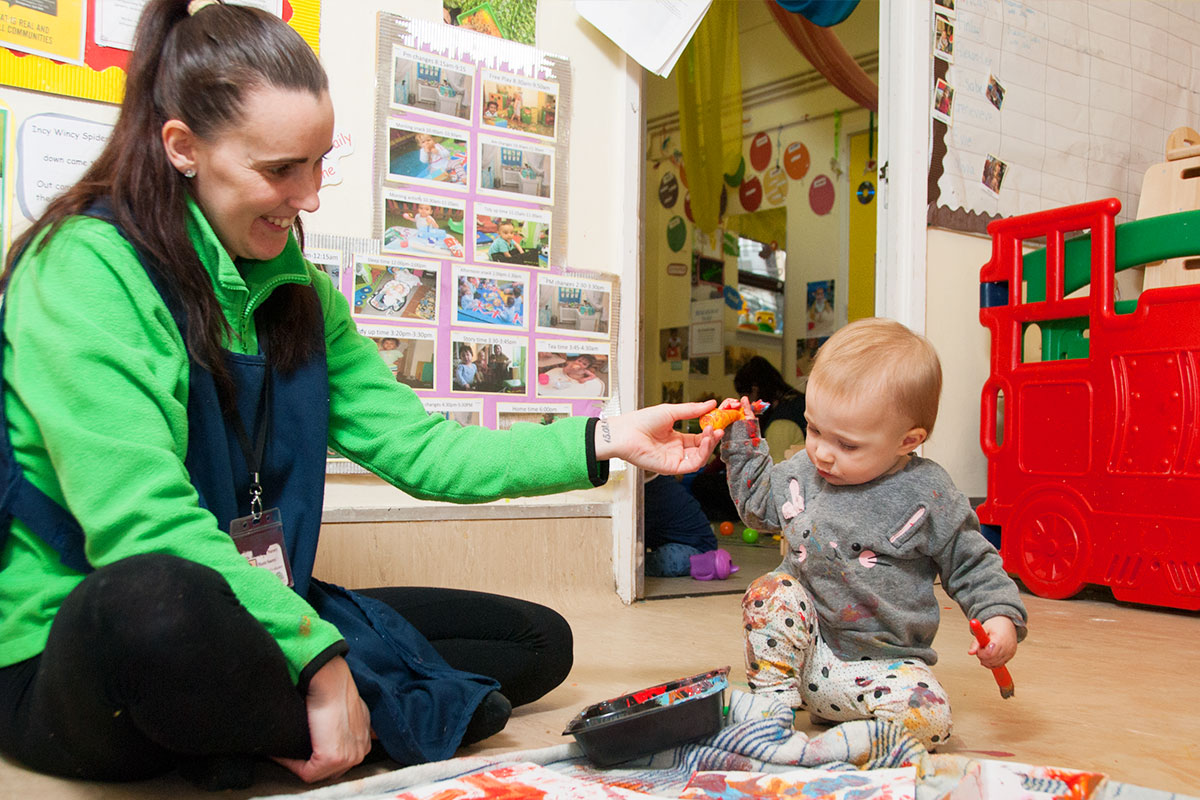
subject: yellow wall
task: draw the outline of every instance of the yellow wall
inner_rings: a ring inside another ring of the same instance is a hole
[[[875,315],[875,262],[878,201],[877,197],[878,181],[875,160],[878,133],[874,129],[850,136],[850,158],[848,171],[849,207],[848,267],[847,322]],[[859,187],[868,181],[877,194],[865,190],[860,196]]]

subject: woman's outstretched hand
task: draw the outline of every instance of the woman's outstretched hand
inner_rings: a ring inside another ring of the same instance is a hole
[[[662,404],[637,410],[614,417],[601,419],[595,429],[596,456],[599,461],[618,457],[642,469],[662,474],[682,474],[698,469],[707,463],[723,432],[707,428],[699,434],[684,433],[674,429],[674,424],[678,421],[696,418],[712,410],[716,404],[712,400],[701,403]]]

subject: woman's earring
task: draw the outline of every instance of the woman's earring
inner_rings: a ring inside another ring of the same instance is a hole
[[[188,168],[183,173],[185,178],[191,179],[196,177],[197,173],[194,168]]]

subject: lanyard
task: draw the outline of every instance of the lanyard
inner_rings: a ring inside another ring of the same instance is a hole
[[[259,399],[255,440],[252,446],[236,403],[232,403],[228,413],[239,441],[251,479],[250,488],[250,510],[253,521],[258,522],[263,516],[262,498],[262,487],[260,481],[260,473],[267,435],[270,424],[271,369],[268,364],[265,370]]]

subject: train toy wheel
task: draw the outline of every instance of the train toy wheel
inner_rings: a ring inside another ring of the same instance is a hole
[[[1036,595],[1052,599],[1064,599],[1074,596],[1086,586],[1085,577],[1091,550],[1085,517],[1080,508],[1083,501],[1065,494],[1055,493],[1039,495],[1020,507],[1003,534],[1015,538],[1015,563],[1011,563],[1026,586]]]

